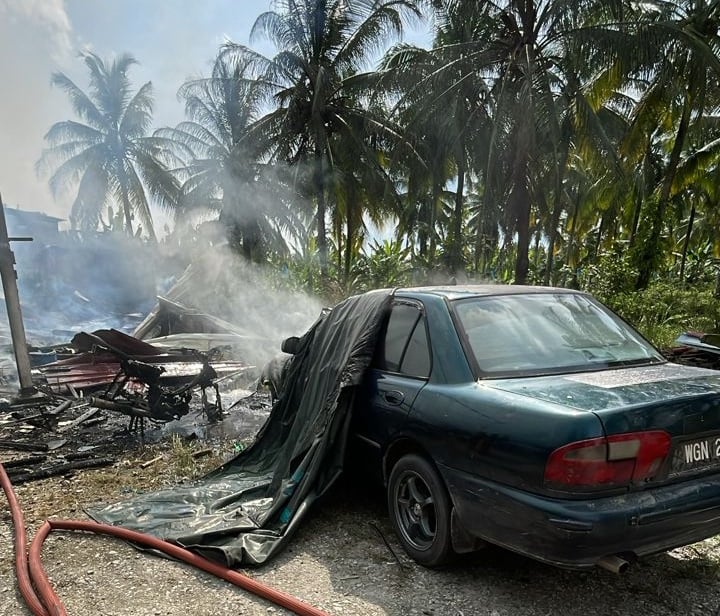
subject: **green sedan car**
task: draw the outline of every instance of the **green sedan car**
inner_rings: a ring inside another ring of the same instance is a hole
[[[671,364],[633,328],[585,293],[562,289],[491,285],[397,289],[371,366],[356,397],[351,437],[352,453],[386,485],[390,518],[405,549],[417,561],[431,567],[447,562],[456,553],[472,551],[489,542],[554,565],[571,568],[603,567],[620,572],[634,559],[720,534],[720,372]]]

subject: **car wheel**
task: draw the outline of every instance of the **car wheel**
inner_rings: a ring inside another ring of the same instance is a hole
[[[388,506],[392,524],[406,552],[417,562],[428,567],[434,567],[447,563],[454,554],[452,547],[450,529],[450,501],[442,480],[432,465],[423,457],[414,454],[404,456],[395,464],[390,475],[388,487]]]

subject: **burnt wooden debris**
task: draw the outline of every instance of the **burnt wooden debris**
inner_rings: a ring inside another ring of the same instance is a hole
[[[217,355],[189,349],[167,350],[115,330],[100,330],[76,335],[70,345],[55,350],[60,359],[37,367],[33,372],[35,386],[40,394],[32,399],[0,400],[0,456],[15,484],[32,481],[114,464],[115,456],[130,446],[144,442],[146,422],[157,425],[181,418],[192,410],[203,414],[210,423],[223,417],[223,409],[218,382],[250,368],[243,362],[227,360]]]

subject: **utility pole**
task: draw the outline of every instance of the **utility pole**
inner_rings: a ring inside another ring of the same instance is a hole
[[[0,271],[12,341],[20,385],[20,397],[27,397],[37,393],[32,382],[30,358],[28,351],[17,286],[17,277],[14,266],[15,258],[10,246],[5,216],[4,206],[0,194]],[[31,238],[21,238],[26,241]]]

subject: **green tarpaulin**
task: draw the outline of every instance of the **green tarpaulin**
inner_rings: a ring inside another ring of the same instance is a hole
[[[297,351],[286,370],[284,389],[252,447],[196,483],[139,496],[127,501],[88,511],[89,515],[98,521],[146,532],[224,561],[230,566],[264,563],[282,549],[310,506],[337,478],[342,469],[354,393],[371,361],[382,321],[389,307],[390,291],[376,291],[347,299],[323,314],[302,338]]]

